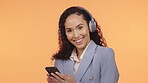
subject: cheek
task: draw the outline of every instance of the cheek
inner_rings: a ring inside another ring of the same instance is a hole
[[[86,36],[89,35],[89,31],[86,27],[81,33]]]
[[[72,34],[66,34],[68,40],[70,41],[72,38]]]

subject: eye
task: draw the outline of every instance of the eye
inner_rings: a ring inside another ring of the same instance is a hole
[[[72,32],[72,30],[70,29],[66,29],[66,32]]]
[[[79,26],[78,29],[82,29],[83,27],[84,26]]]

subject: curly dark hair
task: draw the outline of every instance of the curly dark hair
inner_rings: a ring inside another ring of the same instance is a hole
[[[59,51],[57,53],[53,54],[52,59],[52,60],[56,59],[60,59],[65,60],[69,59],[74,48],[74,45],[69,42],[66,36],[65,30],[65,26],[64,24],[66,20],[67,17],[72,14],[82,15],[84,20],[86,20],[88,27],[89,25],[89,21],[92,19],[86,10],[84,10],[78,7],[72,6],[74,7],[71,7],[65,10],[62,14],[59,20],[59,28],[58,32],[59,36]],[[94,32],[90,32],[90,39],[92,40],[98,45],[106,47],[107,45],[107,44],[103,36],[101,35],[103,35],[99,25],[98,25],[96,21],[96,26],[97,30]]]

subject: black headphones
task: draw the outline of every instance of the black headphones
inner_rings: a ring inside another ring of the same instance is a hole
[[[91,19],[89,22],[90,33],[91,32],[95,32],[96,30],[96,23],[94,19],[90,13],[89,14],[89,10],[88,12],[85,8],[77,6],[75,7],[85,11],[86,12],[87,12]]]

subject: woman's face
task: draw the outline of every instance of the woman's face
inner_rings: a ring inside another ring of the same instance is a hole
[[[67,17],[65,24],[65,32],[68,40],[78,49],[85,49],[85,47],[89,44],[90,40],[89,28],[88,27],[86,20],[84,20],[82,15],[72,14],[71,15]]]

